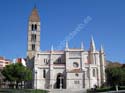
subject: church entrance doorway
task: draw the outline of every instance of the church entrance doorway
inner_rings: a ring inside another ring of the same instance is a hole
[[[57,74],[56,84],[56,88],[59,89],[65,88],[64,87],[64,75],[62,73],[58,73],[60,74]]]

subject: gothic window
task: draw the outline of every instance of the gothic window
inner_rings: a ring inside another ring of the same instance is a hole
[[[45,57],[44,62],[47,66],[49,60],[46,58]]]
[[[46,71],[47,70],[43,69],[43,78],[46,78]]]
[[[35,24],[36,25],[32,24],[31,26],[31,30],[34,31],[38,30],[37,29],[37,25]]]
[[[31,41],[36,41],[36,34],[32,34],[31,37]]]
[[[34,52],[35,48],[35,44],[32,44],[32,49]]]
[[[44,63],[48,62],[47,61],[46,57],[44,60]]]
[[[77,68],[79,65],[77,62],[74,62],[73,65],[73,67]]]
[[[93,69],[93,77],[97,76],[96,75],[96,71],[97,70]]]
[[[58,63],[61,63],[61,58],[58,58]]]

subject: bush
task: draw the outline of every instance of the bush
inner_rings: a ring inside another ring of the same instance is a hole
[[[28,89],[0,89],[0,93],[49,93],[45,90],[40,90]]]
[[[105,87],[101,88],[93,89],[88,89],[87,92],[88,93],[101,92],[111,91],[115,91],[117,89],[114,87]],[[119,89],[117,90],[125,90],[125,86],[121,86],[117,88]]]
[[[125,90],[125,86],[121,86],[120,85],[119,90]]]

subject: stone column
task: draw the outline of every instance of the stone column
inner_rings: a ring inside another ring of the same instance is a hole
[[[53,51],[51,51],[50,58],[50,83],[49,88],[52,89],[53,89],[53,83],[54,79],[53,72]]]
[[[104,52],[102,51],[100,51],[100,65],[101,63],[100,68],[101,72],[100,70],[101,74],[101,83],[103,84],[105,81],[105,59]]]
[[[89,88],[91,88],[91,84],[92,74],[91,65],[89,63]]]

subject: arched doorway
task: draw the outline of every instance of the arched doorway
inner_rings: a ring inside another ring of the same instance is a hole
[[[64,88],[64,75],[62,73],[58,73],[60,74],[57,74],[56,84],[56,88],[59,89]]]

